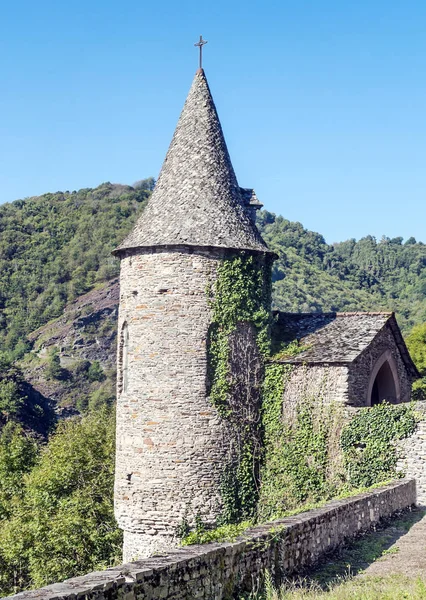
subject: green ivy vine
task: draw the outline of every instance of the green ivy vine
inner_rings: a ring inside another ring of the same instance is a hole
[[[282,408],[283,398],[286,382],[289,378],[294,367],[289,364],[283,364],[272,362],[266,365],[265,370],[265,374],[262,389],[262,421],[264,432],[264,441],[267,446],[272,446],[281,435],[282,427]]]
[[[270,350],[270,337],[269,333],[270,325],[271,286],[270,265],[266,265],[262,258],[251,255],[242,254],[224,260],[218,267],[217,278],[213,286],[209,288],[210,303],[213,310],[213,324],[211,328],[209,342],[209,374],[211,383],[210,392],[210,400],[223,416],[229,416],[229,409],[228,402],[231,385],[229,374],[229,337],[239,323],[246,322],[250,323],[256,328],[258,349],[263,356],[267,355]]]
[[[295,367],[282,361],[307,349],[297,341],[276,345],[271,338],[271,264],[265,257],[246,253],[238,253],[222,261],[218,268],[217,277],[208,290],[213,316],[208,338],[208,366],[209,400],[228,425],[233,443],[224,465],[221,480],[222,514],[217,524],[219,528],[237,525],[242,522],[265,522],[308,504],[324,501],[340,493],[374,485],[396,476],[397,453],[395,441],[411,434],[417,423],[412,407],[406,405],[390,406],[385,404],[362,410],[344,427],[343,405],[324,402],[321,384],[315,397],[302,397],[294,408],[292,418],[282,414],[285,388]],[[240,382],[250,370],[233,355],[241,335],[252,335],[246,346],[254,349],[258,371],[253,380]],[[199,524],[196,529],[197,535],[214,535]]]
[[[370,486],[378,482],[395,478],[404,475],[396,470],[398,458],[397,441],[408,437],[414,433],[417,425],[417,417],[412,404],[391,405],[384,402],[377,405],[361,409],[343,429],[340,442],[344,457],[344,464],[348,481],[352,487]]]
[[[221,494],[223,502],[223,511],[219,524],[230,524],[255,517],[259,486],[259,465],[261,449],[260,386],[253,382],[252,399],[251,406],[244,406],[243,401],[238,405],[238,394],[232,393],[237,383],[231,372],[231,337],[241,323],[248,324],[253,328],[261,369],[263,364],[263,358],[270,353],[271,297],[271,262],[267,257],[241,253],[223,260],[218,269],[216,282],[209,289],[213,318],[208,340],[209,390],[210,401],[216,408],[219,414],[227,421],[234,432],[237,445],[224,468],[221,484]],[[256,411],[260,417],[256,419]]]
[[[261,484],[258,508],[258,519],[264,521],[279,518],[291,510],[309,503],[313,503],[330,498],[337,489],[335,473],[330,468],[334,447],[332,443],[341,415],[337,406],[324,404],[320,394],[316,397],[305,397],[295,406],[293,418],[283,418],[283,399],[285,388],[294,370],[294,365],[271,362],[266,365],[262,397],[262,420],[264,436],[264,455],[261,472]]]

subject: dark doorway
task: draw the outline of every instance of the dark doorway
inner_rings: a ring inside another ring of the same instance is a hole
[[[388,361],[385,361],[376,376],[371,393],[371,405],[377,405],[385,400],[391,403],[397,402],[397,398],[396,387],[393,373]]]

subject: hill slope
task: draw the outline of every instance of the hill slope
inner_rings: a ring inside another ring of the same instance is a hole
[[[274,288],[274,301],[277,307],[283,310],[293,311],[394,310],[405,333],[415,324],[426,321],[426,245],[411,238],[403,244],[403,238],[383,238],[379,241],[369,235],[357,242],[353,239],[333,245],[327,245],[321,235],[303,228],[300,223],[291,222],[263,210],[259,219],[259,227],[270,248],[276,251],[279,256],[273,272]]]
[[[116,278],[120,262],[109,254],[131,228],[150,195],[153,180],[142,180],[136,188],[106,183],[95,189],[84,189],[77,192],[59,192],[0,205],[0,351],[10,360],[18,360],[25,378],[38,393],[65,409],[84,408],[89,400],[93,403],[111,400],[114,396],[115,362],[115,327],[118,297]],[[270,247],[279,255],[273,270],[273,297],[275,307],[286,311],[369,310],[395,310],[406,333],[414,324],[426,321],[426,246],[411,239],[404,244],[402,238],[376,240],[370,236],[329,246],[320,234],[306,230],[300,225],[263,210],[258,219],[259,229]]]
[[[139,211],[143,206],[150,193],[149,189],[135,189],[129,186],[116,185],[105,183],[95,189],[84,189],[77,192],[59,192],[0,205],[0,346],[17,356],[25,351],[25,336],[50,320],[61,315],[66,304],[93,288],[96,283],[109,280],[118,274],[119,262],[111,256],[111,251],[122,239],[131,227]]]

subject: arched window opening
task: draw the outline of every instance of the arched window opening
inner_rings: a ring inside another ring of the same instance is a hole
[[[384,401],[392,403],[396,403],[398,400],[394,375],[389,362],[386,360],[378,371],[374,381],[371,393],[371,406],[379,404]]]
[[[128,388],[128,359],[129,339],[128,326],[125,322],[122,327],[120,338],[119,351],[119,393],[125,393]]]

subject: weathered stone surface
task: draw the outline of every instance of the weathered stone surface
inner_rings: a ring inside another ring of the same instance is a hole
[[[372,388],[379,369],[384,363],[388,363],[395,385],[395,393],[391,396],[387,395],[386,400],[396,403],[410,401],[412,381],[419,375],[410,357],[393,314],[389,313],[340,313],[306,314],[278,313],[275,329],[276,340],[286,342],[296,339],[307,348],[295,356],[285,358],[278,361],[294,365],[293,372],[286,386],[284,397],[284,407],[294,406],[305,397],[321,397],[327,402],[339,401],[354,406],[367,406],[371,404]]]
[[[398,468],[408,477],[415,478],[417,490],[417,503],[426,507],[426,402],[417,402],[416,409],[420,418],[415,431],[411,436],[403,440],[398,443],[398,450],[400,458],[398,462]]]
[[[213,317],[208,292],[215,280],[218,266],[226,258],[241,253],[252,252],[261,260],[271,260],[272,255],[255,227],[255,212],[261,205],[253,190],[239,187],[230,159],[217,113],[204,72],[200,70],[196,74],[154,191],[134,229],[116,251],[121,259],[119,324],[115,509],[117,520],[124,533],[124,560],[146,556],[176,545],[176,529],[184,519],[192,526],[197,516],[206,524],[214,525],[222,509],[220,490],[224,466],[238,444],[231,444],[239,429],[220,417],[208,398],[207,342]],[[245,387],[255,388],[251,377]],[[246,354],[246,363],[253,355]]]
[[[407,368],[414,376],[417,372],[409,355],[393,313],[371,313],[367,312],[351,313],[292,313],[276,312],[277,322],[275,329],[275,336],[284,341],[299,340],[306,349],[295,356],[288,358],[283,362],[298,363],[351,363],[365,350],[369,347],[379,332],[387,326],[394,336],[394,344],[398,347]]]
[[[393,371],[393,376],[396,386],[396,394],[394,398],[389,397],[385,398],[390,402],[396,403],[403,402],[409,402],[411,397],[411,388],[413,380],[417,378],[415,369],[410,369],[399,346],[397,345],[393,330],[389,322],[383,327],[368,346],[354,361],[349,368],[348,391],[348,403],[354,406],[370,406],[371,386],[376,375],[377,367],[381,366],[383,359],[387,361]]]
[[[230,338],[231,419],[221,419],[208,398],[207,346],[213,315],[208,293],[212,288],[221,261],[232,255],[250,252],[261,260],[270,261],[273,257],[255,227],[254,212],[260,205],[253,190],[239,188],[229,156],[216,110],[204,73],[201,69],[196,75],[180,118],[157,184],[145,210],[131,233],[116,251],[121,259],[118,360],[117,441],[115,503],[117,520],[124,533],[124,560],[146,556],[176,545],[176,529],[184,519],[192,526],[197,516],[206,524],[214,525],[222,510],[221,479],[230,457],[238,455],[241,433],[259,422],[262,365],[250,327],[239,326]],[[361,404],[370,396],[368,380],[376,350],[375,340],[388,325],[393,345],[389,352],[395,351],[395,362],[415,371],[397,327],[392,330],[392,314],[308,315],[282,315],[277,320],[286,336],[296,324],[300,331],[295,336],[310,347],[289,362],[319,366],[308,373],[296,369],[294,376],[294,390],[285,389],[290,401],[297,403],[302,392],[328,394],[329,399]],[[323,375],[327,375],[328,388],[321,389]],[[381,347],[389,339],[383,333]],[[256,436],[256,446],[262,443]]]
[[[335,402],[340,403],[347,403],[349,398],[348,395],[348,384],[349,370],[347,365],[302,365],[298,364],[293,366],[293,369],[284,387],[283,404],[283,418],[286,422],[289,420],[293,421],[296,409],[303,400],[312,400],[316,403],[321,403],[330,404]]]
[[[228,600],[239,597],[240,592],[250,591],[253,585],[267,569],[278,579],[298,572],[314,564],[326,553],[336,548],[350,538],[373,527],[382,519],[409,507],[416,502],[415,482],[411,480],[401,480],[382,488],[347,499],[332,502],[321,508],[251,529],[233,543],[216,543],[179,549],[162,556],[158,556],[75,578],[34,591],[24,592],[11,597],[23,600],[73,600],[81,597],[87,600],[111,600],[120,599],[149,600],[160,598],[167,600],[192,600],[196,598],[208,600]]]
[[[158,249],[128,255],[122,260],[119,323],[119,333],[126,323],[128,334],[127,368],[128,382],[126,390],[120,378],[123,369],[119,352],[117,410],[117,445],[115,503],[117,521],[124,532],[124,560],[145,556],[176,545],[175,530],[185,516],[192,525],[197,512],[205,523],[214,523],[221,509],[220,478],[230,441],[226,421],[221,420],[207,398],[207,339],[212,317],[206,287],[215,281],[218,264],[225,256],[224,251],[181,249],[171,251]]]

